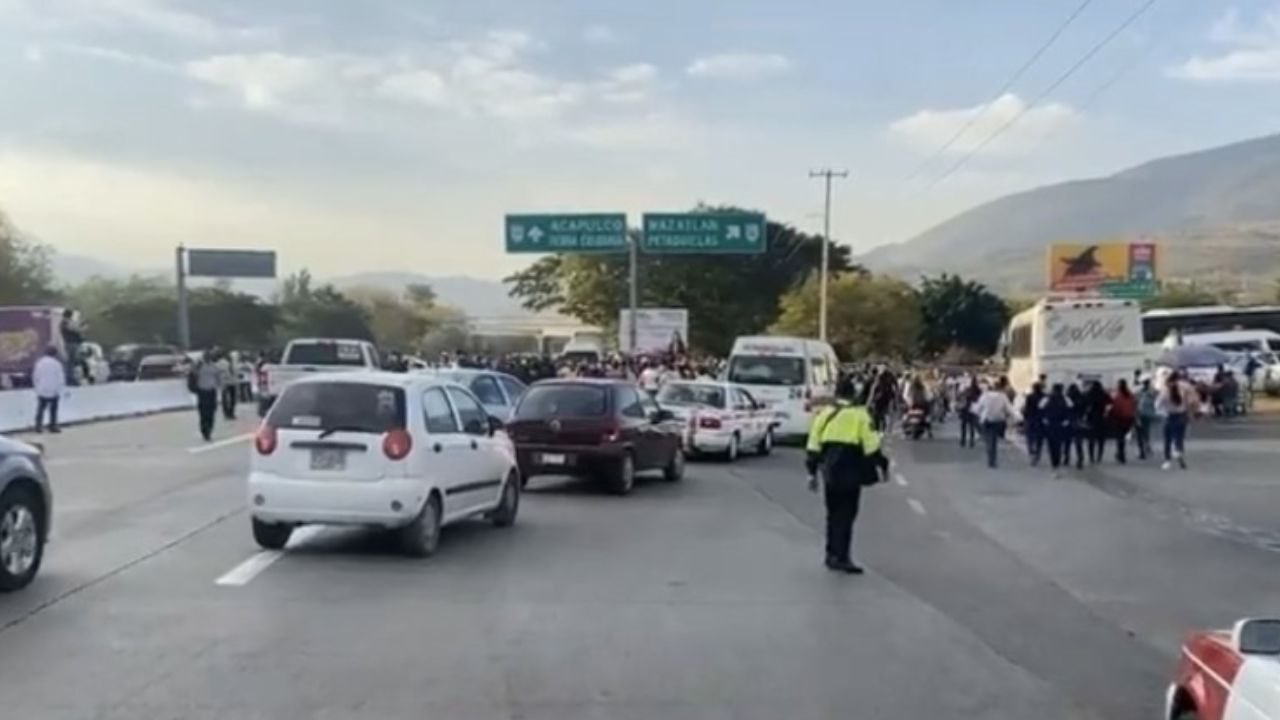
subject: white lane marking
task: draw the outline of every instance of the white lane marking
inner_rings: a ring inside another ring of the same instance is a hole
[[[894,476],[894,482],[899,486],[904,488],[908,486],[908,483],[903,474],[897,472]]]
[[[254,437],[254,433],[246,433],[234,436],[220,440],[193,447],[187,448],[187,452],[191,454],[199,454],[223,448],[246,441]]]
[[[927,514],[925,507],[920,501],[914,498],[908,498],[907,503],[914,512],[922,516],[926,516]]]
[[[246,585],[276,562],[285,556],[285,551],[277,550],[263,550],[250,557],[214,581],[216,585],[227,587],[240,587]],[[288,547],[295,547],[305,544],[323,532],[320,527],[308,526],[295,531],[290,539]]]

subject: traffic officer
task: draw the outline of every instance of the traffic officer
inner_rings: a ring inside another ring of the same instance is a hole
[[[858,513],[862,488],[880,482],[887,476],[889,461],[882,452],[880,435],[873,429],[873,420],[866,407],[868,392],[857,398],[855,382],[849,377],[843,377],[838,384],[835,404],[824,409],[814,418],[808,435],[806,459],[810,490],[817,493],[820,473],[824,487],[827,516],[826,539],[826,567],[831,570],[860,575],[864,570],[853,562],[850,555],[853,525]]]

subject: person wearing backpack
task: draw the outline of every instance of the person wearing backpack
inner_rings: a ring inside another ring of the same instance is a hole
[[[187,378],[188,388],[196,396],[200,434],[207,443],[212,439],[219,399],[224,381],[224,373],[215,361],[216,355],[214,350],[207,350],[202,357],[190,371]]]
[[[1119,464],[1126,464],[1126,450],[1127,436],[1135,425],[1137,413],[1137,402],[1125,379],[1120,379],[1111,398],[1108,413],[1108,423],[1110,427],[1110,431],[1116,441],[1116,459]]]
[[[874,421],[866,406],[869,397],[855,397],[855,381],[847,376],[840,379],[836,392],[837,403],[821,411],[813,420],[806,445],[806,467],[810,491],[818,492],[821,476],[827,515],[825,565],[829,570],[851,574],[863,574],[863,569],[851,560],[852,529],[859,510],[862,489],[886,480],[889,462],[882,452],[880,435],[874,428]]]

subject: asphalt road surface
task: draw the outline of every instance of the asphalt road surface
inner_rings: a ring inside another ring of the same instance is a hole
[[[930,442],[892,441],[895,481],[867,492],[855,550],[870,571],[863,577],[838,576],[821,568],[821,503],[804,488],[799,451],[782,449],[772,457],[692,464],[683,483],[649,481],[625,499],[602,494],[586,483],[543,479],[530,485],[516,527],[499,531],[480,521],[447,530],[438,556],[424,561],[404,558],[380,535],[348,530],[301,532],[285,553],[261,553],[251,540],[243,495],[250,421],[222,428],[211,446],[197,442],[194,417],[174,414],[75,428],[47,441],[56,495],[55,531],[42,576],[24,592],[0,598],[0,717],[50,720],[166,718],[314,719],[841,718],[1156,718],[1180,637],[1193,628],[1280,609],[1280,555],[1266,542],[1280,527],[1276,427],[1193,429],[1187,474],[1109,465],[1054,480],[1009,447],[994,473],[945,434]]]

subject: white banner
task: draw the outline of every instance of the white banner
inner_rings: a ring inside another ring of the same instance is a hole
[[[631,348],[630,343],[631,313],[627,308],[620,311],[619,334],[619,348],[630,354],[663,354],[671,352],[678,347],[678,352],[687,352],[688,326],[688,310],[683,308],[643,308],[637,310],[638,320],[636,324],[636,349]]]

